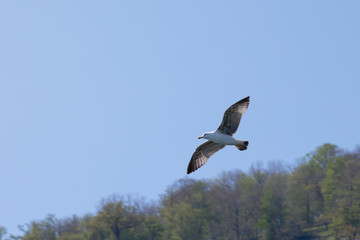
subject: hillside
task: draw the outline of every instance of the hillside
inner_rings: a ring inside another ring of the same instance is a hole
[[[197,240],[206,239],[210,240],[275,239],[345,239],[354,240],[360,238],[360,148],[352,152],[345,151],[332,144],[324,144],[305,156],[302,161],[290,168],[280,163],[273,163],[266,167],[253,166],[249,172],[235,171],[225,172],[216,179],[197,181],[190,178],[180,179],[168,188],[159,201],[150,203],[141,199],[122,196],[113,196],[103,200],[96,215],[75,216],[59,219],[49,214],[45,219],[28,223],[21,227],[22,236],[10,236],[9,239],[36,240],[98,240],[102,239],[153,240]],[[0,239],[4,239],[4,228],[0,228]]]

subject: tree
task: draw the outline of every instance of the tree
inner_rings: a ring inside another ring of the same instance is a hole
[[[263,174],[254,170],[252,175],[248,175],[242,172],[238,171],[223,173],[221,177],[213,181],[208,196],[215,221],[211,221],[211,235],[213,239],[257,239],[257,233],[256,224],[258,217],[258,208],[260,204],[260,200],[262,195],[262,181]],[[255,178],[259,175],[259,179]]]
[[[144,239],[153,240],[160,239],[164,229],[160,221],[160,218],[156,215],[149,215],[147,216],[146,216],[144,221],[145,233]]]
[[[113,239],[117,240],[126,239],[133,236],[134,232],[131,230],[140,223],[139,216],[134,206],[125,205],[123,201],[114,197],[103,201],[101,208],[97,214],[93,219],[90,225],[91,233],[91,239]]]
[[[263,197],[261,201],[260,210],[260,217],[258,223],[258,227],[262,229],[264,234],[265,239],[292,239],[293,235],[289,236],[285,231],[286,227],[286,213],[287,207],[286,202],[287,176],[286,172],[280,170],[277,172],[271,172],[271,173],[266,182],[264,188]]]
[[[358,239],[358,235],[360,234],[360,174],[359,176],[360,168],[360,150],[356,153],[346,153],[339,157],[330,165],[325,178],[323,191],[326,202],[326,209],[331,220],[330,228],[334,235],[341,237],[346,237],[351,240]]]
[[[212,219],[209,202],[206,197],[206,193],[208,189],[206,182],[186,179],[182,179],[169,188],[166,195],[164,195],[161,204],[161,214],[164,225],[164,239],[171,239],[196,240],[207,239],[209,232],[209,223]]]
[[[24,234],[21,238],[23,240],[56,240],[57,235],[56,228],[56,219],[54,215],[48,215],[45,220],[39,221],[33,221],[20,228],[20,230],[22,230]]]
[[[6,228],[1,226],[0,227],[0,240],[3,240],[3,238],[7,233]]]
[[[83,240],[88,239],[88,228],[89,224],[93,218],[92,215],[86,215],[82,217],[79,217],[75,215],[71,217],[57,220],[57,236],[58,236],[57,240]]]

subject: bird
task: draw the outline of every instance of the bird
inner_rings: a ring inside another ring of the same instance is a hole
[[[245,140],[238,140],[233,137],[233,135],[237,130],[241,119],[243,114],[247,111],[250,101],[250,97],[248,96],[237,102],[229,107],[224,113],[222,121],[217,130],[210,132],[206,132],[201,136],[197,139],[207,139],[207,141],[198,146],[192,156],[187,169],[187,175],[195,171],[206,163],[211,156],[223,148],[227,145],[231,145],[235,146],[238,150],[243,151],[247,149],[249,142]]]

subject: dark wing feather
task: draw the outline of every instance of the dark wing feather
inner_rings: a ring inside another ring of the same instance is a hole
[[[208,141],[204,143],[198,146],[198,147],[192,156],[188,166],[187,173],[188,174],[195,171],[196,170],[206,163],[209,158],[218,151],[225,147],[225,145],[220,144],[210,141]]]
[[[218,129],[221,132],[232,136],[237,130],[242,116],[246,111],[248,108],[250,100],[249,96],[234,104],[227,109],[224,114],[223,119]]]

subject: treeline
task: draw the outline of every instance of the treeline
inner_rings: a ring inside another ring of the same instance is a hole
[[[285,167],[279,163],[270,164],[267,168],[254,165],[248,173],[237,171],[223,173],[218,179],[199,181],[188,178],[181,179],[167,189],[158,203],[148,203],[141,199],[113,196],[102,201],[96,215],[75,216],[59,219],[52,215],[40,221],[33,221],[21,227],[22,235],[8,237],[13,240],[101,240],[105,239],[116,240],[216,240],[309,239],[360,239],[360,148],[352,152],[348,152],[330,144],[325,144],[308,154],[294,167]]]

